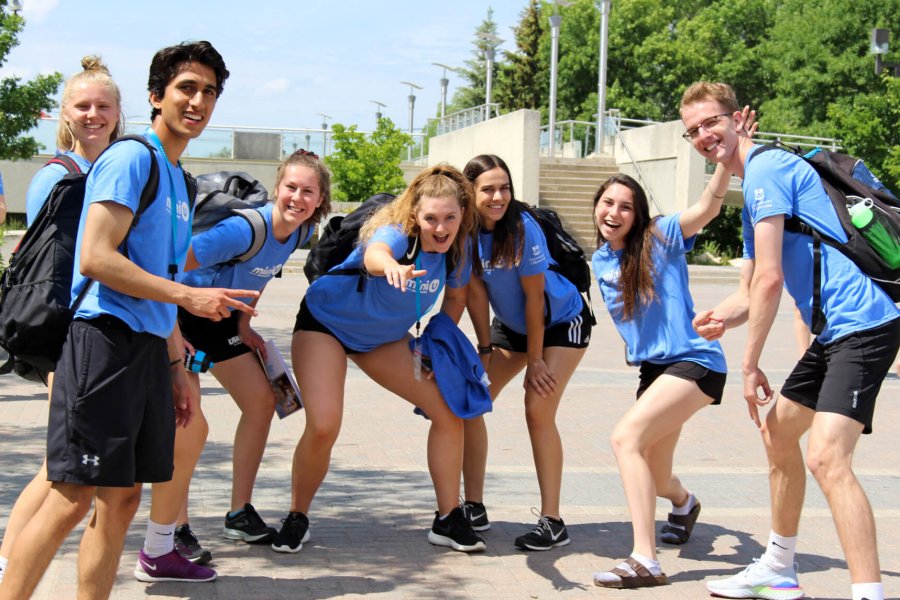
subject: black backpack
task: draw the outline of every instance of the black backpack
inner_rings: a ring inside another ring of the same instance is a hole
[[[586,295],[586,299],[591,315],[592,324],[596,325],[590,298],[591,274],[586,255],[580,245],[570,233],[565,230],[556,212],[548,208],[533,206],[520,202],[522,211],[531,215],[540,226],[545,236],[550,255],[557,264],[551,264],[549,268],[565,277],[576,287],[579,292]],[[547,316],[548,322],[550,318],[549,312]]]
[[[75,162],[63,155],[50,160],[47,164],[61,164],[69,172],[52,189],[47,200],[17,246],[0,281],[0,344],[11,356],[0,368],[0,374],[14,371],[27,380],[46,382],[46,375],[55,369],[72,317],[91,286],[89,280],[75,301],[71,301],[71,294],[76,238],[83,206],[87,173],[82,173]],[[144,137],[128,135],[117,139],[114,143],[129,140],[139,141],[153,153],[149,176],[144,188],[131,227],[135,227],[140,217],[156,196],[159,179],[159,172],[154,149]],[[184,173],[190,199],[196,191],[192,178]]]
[[[311,249],[304,266],[304,272],[310,284],[325,274],[360,275],[362,272],[360,268],[352,269],[333,269],[349,256],[357,243],[360,229],[369,217],[380,208],[394,199],[394,195],[387,193],[379,193],[362,202],[359,206],[346,216],[334,216],[321,228],[317,245]],[[403,264],[410,264],[414,261],[419,249],[417,236],[411,236],[407,252],[399,262]]]
[[[862,160],[848,155],[818,148],[804,155],[800,150],[776,142],[757,149],[751,156],[751,160],[763,152],[779,149],[799,155],[817,172],[849,241],[843,243],[814,229],[795,215],[785,221],[785,230],[802,233],[813,237],[814,274],[813,279],[812,333],[817,335],[823,331],[826,324],[826,318],[821,308],[821,244],[824,243],[838,249],[858,266],[860,270],[878,284],[894,302],[900,302],[900,268],[891,268],[852,224],[849,207],[866,199],[871,199],[874,210],[884,217],[888,225],[893,227],[895,235],[900,239],[900,204],[894,195],[873,176]]]
[[[252,233],[252,239],[249,249],[223,264],[232,265],[249,260],[259,252],[265,243],[267,235],[267,228],[264,218],[256,209],[269,203],[268,192],[264,186],[245,172],[235,171],[223,171],[197,176],[198,191],[193,220],[193,233],[196,235],[210,229],[221,221],[236,215],[243,217],[249,223]],[[297,240],[298,246],[306,240],[313,224],[304,223],[300,228]]]

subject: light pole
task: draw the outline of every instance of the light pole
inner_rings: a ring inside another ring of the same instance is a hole
[[[414,111],[415,99],[415,89],[424,89],[423,87],[411,82],[401,81],[401,85],[409,85],[410,91],[408,98],[409,104],[408,129],[408,133],[412,138],[413,130]],[[412,144],[408,148],[408,160],[411,160],[412,156]]]
[[[322,157],[327,156],[327,131],[328,125],[327,120],[333,118],[329,115],[322,113],[315,113],[323,118],[323,122],[321,126],[323,131],[323,152]]]
[[[9,3],[9,8],[14,15],[19,15],[18,14],[23,8],[23,0],[11,0]]]
[[[558,48],[560,27],[562,17],[557,13],[549,17],[551,28],[551,70],[550,93],[549,122],[548,124],[550,137],[548,155],[553,158],[555,149],[556,108],[557,102],[557,80]],[[554,0],[554,4],[558,6],[568,7],[572,3],[568,0]]]
[[[875,55],[875,73],[880,76],[884,69],[893,70],[894,77],[900,77],[900,63],[890,63],[882,60],[882,56],[887,54],[889,47],[890,30],[886,29],[876,29],[871,30],[871,53]]]
[[[486,77],[485,100],[485,119],[489,119],[491,115],[491,108],[490,107],[492,95],[492,74],[496,48],[505,40],[486,32],[481,32],[476,35],[486,43],[485,51],[486,63]]]
[[[598,103],[597,126],[595,145],[595,153],[598,155],[602,153],[604,148],[605,128],[606,94],[607,66],[608,28],[608,22],[611,5],[611,0],[599,0],[594,4],[600,12],[600,31],[598,77]]]
[[[388,106],[381,102],[374,100],[369,100],[376,105],[376,114],[375,112],[376,120],[376,130],[382,117],[381,108]]]
[[[442,122],[445,116],[447,98],[447,94],[449,81],[447,77],[446,78],[447,71],[456,72],[456,68],[440,63],[433,62],[432,65],[439,67],[443,70],[442,77],[440,80],[441,90],[441,106],[440,115]]]

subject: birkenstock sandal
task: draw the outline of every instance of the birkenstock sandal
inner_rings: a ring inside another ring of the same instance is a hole
[[[607,572],[595,573],[593,577],[595,585],[608,588],[625,589],[632,589],[668,585],[668,580],[665,574],[654,575],[641,563],[632,557],[628,557],[623,563]],[[630,569],[621,568],[626,564]]]
[[[662,527],[660,539],[663,543],[674,545],[680,545],[686,543],[689,539],[700,512],[701,507],[698,501],[687,515],[676,515],[669,512],[668,519],[668,523]]]

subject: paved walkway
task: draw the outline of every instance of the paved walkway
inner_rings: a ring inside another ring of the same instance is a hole
[[[591,345],[562,402],[559,419],[566,455],[562,508],[573,542],[569,546],[544,553],[522,553],[513,547],[513,538],[529,530],[535,521],[530,508],[539,503],[519,384],[511,383],[488,418],[491,440],[486,499],[493,527],[486,535],[488,551],[474,556],[432,546],[425,540],[435,506],[425,458],[426,423],[405,403],[370,382],[351,366],[343,431],[334,451],[332,468],[311,511],[312,541],[297,555],[276,554],[268,548],[227,541],[219,535],[230,495],[230,445],[239,411],[211,376],[203,379],[204,404],[212,431],[191,490],[192,526],[215,557],[219,580],[202,584],[139,584],[131,574],[142,539],[148,504],[146,500],[129,534],[113,597],[123,599],[166,598],[218,599],[229,598],[297,599],[364,598],[532,599],[553,598],[704,598],[704,579],[732,575],[761,553],[769,530],[766,468],[762,446],[741,398],[740,359],[745,330],[732,331],[724,343],[731,373],[723,406],[706,408],[685,427],[676,461],[677,472],[703,502],[703,512],[690,543],[682,547],[661,547],[659,557],[673,585],[624,593],[593,587],[591,573],[613,566],[630,552],[630,528],[623,491],[608,440],[613,427],[632,399],[638,374],[625,365],[623,345],[601,304],[594,298],[599,323]],[[894,375],[885,382],[876,414],[875,433],[862,439],[855,463],[875,510],[887,597],[900,598],[900,459],[895,426],[900,420],[900,381]],[[46,414],[45,390],[11,376],[2,376],[0,388],[0,532],[17,493],[31,477],[42,459]],[[798,556],[802,584],[812,599],[849,598],[849,579],[825,500],[810,477]],[[253,500],[268,523],[277,526],[288,510],[291,455],[306,418],[301,412],[274,424]],[[276,341],[287,356],[294,316],[306,283],[301,274],[273,281],[260,304],[257,330]],[[795,356],[791,310],[785,306],[780,312],[762,364],[775,386],[784,380]],[[78,534],[72,534],[49,569],[35,598],[57,600],[74,597]],[[732,290],[730,285],[698,282],[693,289],[698,308],[708,307]],[[664,520],[668,507],[660,502],[656,518]]]

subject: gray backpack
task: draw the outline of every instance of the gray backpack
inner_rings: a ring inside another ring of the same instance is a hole
[[[198,191],[193,221],[193,231],[194,235],[207,231],[220,222],[235,215],[243,217],[251,227],[252,239],[250,246],[242,253],[234,257],[225,264],[231,265],[249,260],[258,253],[265,243],[267,235],[267,228],[263,217],[256,209],[269,202],[268,193],[264,186],[245,172],[235,171],[222,171],[197,176]],[[297,240],[299,245],[307,238],[311,224],[302,224]]]

